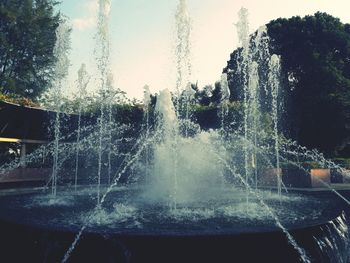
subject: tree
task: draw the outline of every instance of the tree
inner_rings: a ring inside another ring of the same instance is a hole
[[[196,99],[200,105],[207,106],[209,106],[211,102],[212,93],[213,91],[213,87],[210,85],[205,85],[202,90],[200,90],[197,88],[195,96],[196,96]]]
[[[48,86],[53,76],[53,66],[55,62],[53,51],[56,39],[55,32],[60,20],[60,14],[55,14],[54,7],[57,3],[53,0],[2,0],[0,4],[0,91],[6,94],[14,94],[33,99],[37,98]]]
[[[290,102],[290,108],[293,113],[291,120],[296,129],[292,130],[292,135],[303,145],[317,148],[330,155],[337,155],[342,152],[350,141],[350,33],[348,24],[342,24],[339,19],[324,13],[317,12],[314,16],[296,17],[289,19],[278,19],[268,24],[269,35],[272,39],[272,51],[282,56],[282,66],[288,83],[286,92]]]
[[[329,155],[342,155],[350,141],[350,25],[341,23],[339,19],[324,13],[319,12],[312,16],[306,16],[302,18],[297,16],[289,19],[279,19],[271,21],[267,26],[271,41],[270,52],[281,56],[283,83],[283,91],[285,102],[284,122],[288,124],[285,128],[285,133],[290,137],[306,147],[316,148]],[[238,48],[231,55],[231,59],[224,71],[236,71],[236,60],[240,51]],[[232,73],[230,82],[232,90],[237,81]],[[234,96],[239,99],[239,96]]]

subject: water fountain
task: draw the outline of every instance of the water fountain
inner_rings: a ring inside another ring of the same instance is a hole
[[[138,139],[130,136],[131,127],[113,122],[112,99],[106,100],[113,92],[109,68],[108,19],[111,1],[100,0],[96,55],[98,62],[101,101],[97,125],[83,125],[83,105],[79,105],[78,129],[67,136],[69,143],[61,143],[66,140],[60,133],[60,121],[58,113],[54,141],[29,155],[26,162],[34,162],[48,152],[53,156],[52,193],[45,188],[22,194],[6,194],[0,198],[0,228],[7,242],[3,244],[4,256],[11,258],[13,262],[19,262],[29,258],[33,261],[60,262],[136,262],[177,262],[222,261],[243,260],[248,263],[260,260],[274,262],[345,262],[348,258],[348,231],[345,212],[349,212],[349,193],[334,190],[320,193],[306,192],[286,193],[281,174],[281,161],[297,166],[294,156],[311,159],[337,169],[343,169],[324,159],[322,155],[280,138],[279,114],[280,86],[280,57],[269,53],[269,41],[265,27],[259,29],[254,38],[249,38],[247,10],[243,9],[239,13],[240,21],[237,25],[242,50],[238,61],[244,114],[241,127],[233,131],[228,120],[230,97],[229,83],[231,72],[224,73],[221,77],[221,103],[219,107],[220,129],[203,131],[192,119],[190,113],[193,91],[188,83],[191,72],[190,53],[190,22],[185,0],[180,0],[176,14],[177,34],[177,79],[175,96],[168,90],[160,91],[153,106],[148,85],[144,89],[144,124]],[[79,96],[83,96],[90,79],[83,65],[78,74]],[[72,180],[67,184],[60,184],[60,167],[68,165],[72,158]],[[272,185],[265,189],[263,171],[276,171]],[[1,167],[1,171],[9,171],[18,165],[14,162]],[[89,171],[91,175],[87,183],[78,184],[80,179],[89,177]],[[14,247],[20,248],[23,253],[12,253]],[[65,75],[61,74],[58,78],[59,83]],[[87,169],[80,169],[83,163]]]

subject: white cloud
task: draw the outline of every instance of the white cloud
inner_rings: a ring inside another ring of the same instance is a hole
[[[83,17],[79,17],[75,18],[72,20],[73,24],[73,28],[81,31],[93,28],[96,26],[96,15],[98,11],[98,4],[97,0],[91,0],[86,2],[85,2],[82,8],[83,12],[81,13],[87,14]]]
[[[115,73],[116,85],[125,91],[132,97],[142,98],[144,85],[149,83],[152,93],[165,88],[174,89],[176,80],[173,46],[174,34],[174,11],[177,0],[169,1],[154,0],[158,5],[152,4],[150,0],[128,0],[123,1],[113,0],[110,19],[111,43],[111,69]],[[267,0],[263,1],[255,0],[187,0],[189,5],[189,12],[193,20],[192,51],[192,58],[193,72],[191,80],[198,83],[202,87],[207,84],[212,84],[219,79],[223,68],[229,58],[230,54],[238,45],[238,40],[235,25],[238,18],[237,14],[242,5],[249,9],[250,16],[250,27],[251,31],[268,22],[279,17],[290,17],[294,15],[300,15],[313,14],[317,11],[322,11],[338,17],[344,22],[350,22],[349,0],[335,0],[331,1],[321,0],[306,1],[302,0]],[[76,78],[76,73],[82,62],[87,63],[90,74],[96,72],[96,64],[93,51],[96,44],[93,37],[95,32],[98,11],[98,0],[62,0],[71,6],[72,19],[74,31],[72,35],[72,62],[73,66],[71,71],[72,87]],[[95,91],[96,87],[91,83],[91,91]]]
[[[97,12],[98,10],[98,1],[96,0],[91,0],[87,2],[84,5],[87,10],[90,14],[93,13],[93,14]]]
[[[88,17],[84,18],[79,18],[73,19],[73,28],[79,30],[84,30],[92,28],[96,25],[96,19],[93,17]]]

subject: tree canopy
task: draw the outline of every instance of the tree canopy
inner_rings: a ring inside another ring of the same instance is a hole
[[[316,148],[329,155],[343,155],[350,156],[349,146],[350,140],[350,25],[341,23],[339,19],[324,13],[319,12],[312,16],[306,16],[302,18],[298,16],[287,19],[279,19],[271,21],[267,26],[268,32],[271,39],[270,52],[281,56],[283,83],[283,92],[285,108],[282,117],[285,126],[284,133],[301,144],[311,148]],[[231,59],[224,71],[228,69],[235,70],[236,60],[241,49],[237,49],[231,55]],[[237,93],[235,79],[230,79],[232,99],[240,99]]]
[[[53,76],[53,66],[55,62],[53,51],[56,39],[55,32],[60,20],[60,15],[55,13],[54,7],[57,3],[53,0],[2,0],[0,3],[0,91],[5,94],[14,94],[28,98],[35,99],[47,88]]]

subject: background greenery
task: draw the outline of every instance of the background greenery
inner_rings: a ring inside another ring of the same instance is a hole
[[[268,33],[271,39],[270,52],[281,56],[283,83],[282,87],[284,111],[281,117],[281,123],[283,123],[283,133],[288,137],[309,148],[317,148],[328,156],[345,156],[350,157],[350,25],[341,23],[339,19],[324,13],[317,13],[313,16],[306,16],[302,18],[298,16],[287,19],[280,18],[267,24]],[[241,100],[237,89],[238,83],[233,73],[230,80],[231,100]],[[235,62],[241,50],[237,49],[232,54],[225,71],[229,69],[237,72],[237,66]]]
[[[56,39],[55,32],[60,20],[60,14],[54,12],[54,7],[58,2],[51,0],[2,0],[0,3],[0,91],[5,94],[15,94],[32,99],[36,99],[49,87],[54,75],[53,68],[55,61],[53,51]]]
[[[283,134],[302,145],[311,148],[316,148],[330,157],[350,158],[350,25],[341,23],[339,19],[324,13],[317,13],[312,16],[300,17],[296,16],[289,19],[276,19],[267,24],[268,32],[271,39],[271,52],[281,56],[284,109],[280,120],[283,125]],[[0,5],[0,100],[28,106],[41,106],[50,110],[51,100],[42,95],[50,89],[54,76],[55,59],[53,52],[56,39],[55,31],[62,18],[60,14],[55,12],[56,0],[1,0]],[[195,92],[194,105],[191,109],[193,118],[205,129],[217,128],[220,124],[217,116],[220,114],[220,82],[200,88],[193,83],[192,88]],[[122,123],[136,123],[139,127],[142,120],[142,103],[136,101],[118,100],[113,108]],[[232,73],[229,80],[231,93],[228,118],[229,123],[239,123],[242,119],[242,97],[237,78]],[[69,113],[77,113],[79,106],[79,98],[62,98],[62,108]],[[98,114],[98,94],[84,99],[87,105],[84,111],[90,114]],[[241,50],[233,50],[224,72],[230,70],[237,72],[235,60]],[[152,104],[155,105],[156,97],[152,95]]]

